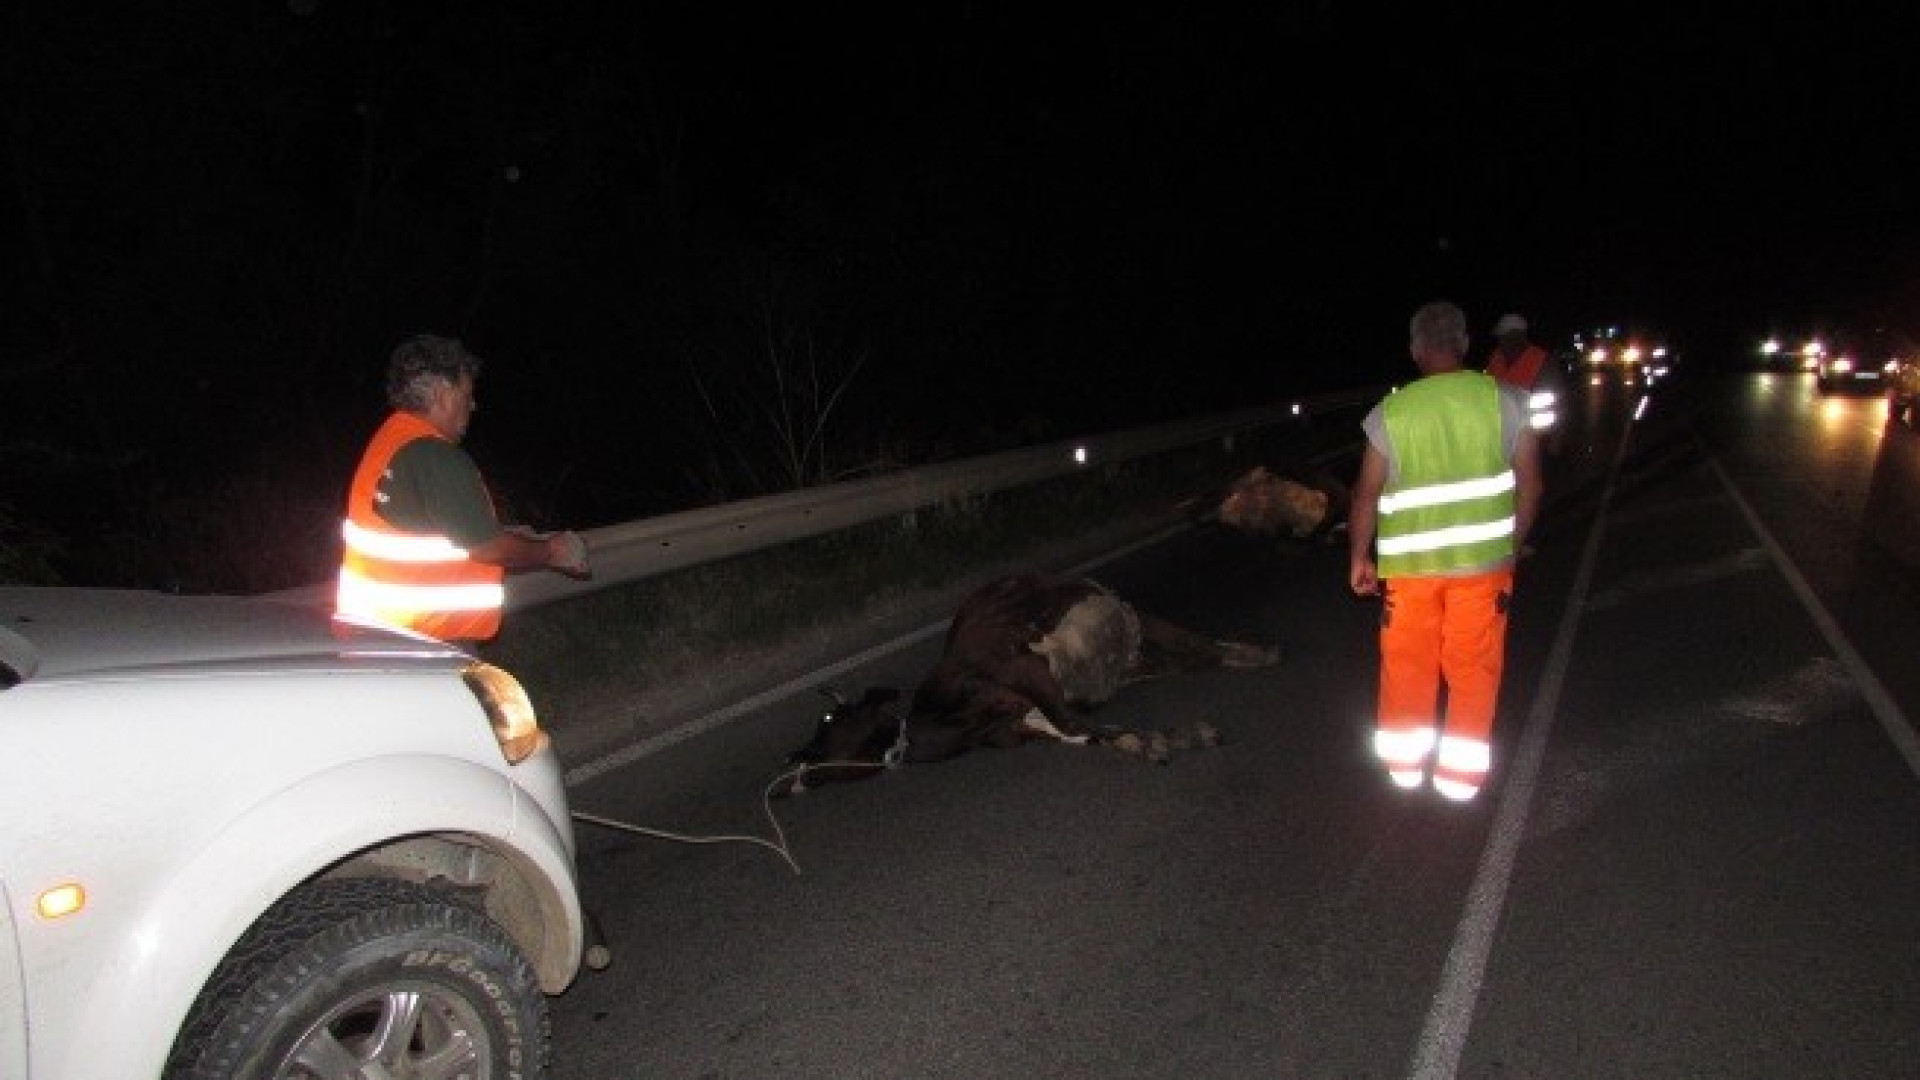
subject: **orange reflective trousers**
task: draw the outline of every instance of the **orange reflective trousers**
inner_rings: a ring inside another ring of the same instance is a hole
[[[1491,736],[1502,675],[1513,569],[1462,576],[1401,577],[1386,579],[1380,640],[1381,663],[1375,748],[1394,781],[1405,787],[1417,786],[1433,753],[1433,786],[1454,800],[1474,797],[1491,768]]]

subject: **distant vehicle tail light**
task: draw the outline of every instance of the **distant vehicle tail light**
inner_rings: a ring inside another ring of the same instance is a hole
[[[545,737],[530,699],[518,681],[505,670],[486,663],[474,663],[464,670],[463,678],[488,714],[493,732],[507,762],[515,765],[532,755],[542,744]]]

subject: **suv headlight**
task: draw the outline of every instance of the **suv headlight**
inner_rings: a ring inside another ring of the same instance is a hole
[[[545,739],[530,699],[517,679],[504,669],[482,662],[475,662],[463,671],[463,679],[487,713],[495,737],[507,762],[516,765],[537,751]]]

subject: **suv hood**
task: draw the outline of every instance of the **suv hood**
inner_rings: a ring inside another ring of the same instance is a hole
[[[337,667],[348,661],[389,658],[436,666],[467,662],[471,658],[442,641],[396,629],[366,626],[333,619],[329,610],[267,598],[174,595],[147,591],[46,587],[0,587],[0,687],[31,679],[95,676],[173,668]]]

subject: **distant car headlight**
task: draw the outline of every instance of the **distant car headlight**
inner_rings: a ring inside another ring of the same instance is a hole
[[[530,699],[517,679],[505,670],[482,662],[476,662],[463,670],[463,678],[488,715],[494,735],[507,762],[513,765],[525,760],[537,751],[545,739]]]

